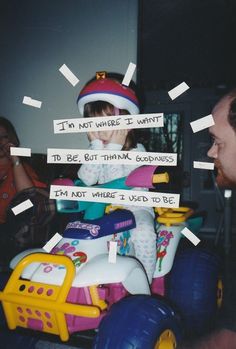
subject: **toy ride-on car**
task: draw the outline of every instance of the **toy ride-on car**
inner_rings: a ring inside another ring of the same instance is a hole
[[[201,306],[201,310],[197,312],[197,306],[192,306],[190,311],[185,311],[185,304],[181,300],[179,287],[175,286],[174,294],[169,291],[174,283],[182,285],[184,277],[190,283],[186,286],[192,290],[195,286],[194,275],[198,276],[197,284],[201,283],[200,272],[190,276],[191,269],[185,255],[177,261],[178,267],[172,276],[173,270],[172,266],[180,237],[180,230],[189,222],[169,224],[161,223],[157,230],[157,263],[153,281],[150,288],[144,268],[135,257],[130,238],[129,230],[135,227],[135,220],[131,211],[124,209],[117,209],[101,216],[101,204],[98,211],[94,203],[81,205],[89,218],[68,223],[61,240],[47,253],[43,250],[36,250],[25,251],[15,257],[11,262],[12,274],[5,288],[0,294],[0,298],[9,328],[22,327],[59,335],[62,341],[68,340],[69,336],[76,332],[91,329],[98,329],[92,348],[97,349],[159,348],[157,349],[175,348],[182,335],[183,324],[179,317],[170,304],[176,306],[186,324],[189,314],[196,310],[196,317],[200,323],[199,316],[203,314],[202,304],[209,302],[209,295],[211,291],[212,307],[204,310],[204,317],[213,315],[217,299],[217,263],[205,254],[197,253],[197,258],[192,256],[191,251],[187,256],[191,262],[191,266],[200,264],[199,270],[203,272],[205,279],[211,271],[209,292],[205,298],[206,287],[200,291],[201,301],[196,305]],[[118,251],[115,263],[110,263],[108,259],[109,246],[111,241],[117,241]],[[194,294],[183,289],[188,308],[194,300]],[[58,202],[58,207],[66,211],[66,202]],[[152,180],[159,181],[159,177],[152,171]],[[167,274],[172,275],[169,283],[164,279]],[[205,260],[209,266],[204,275]],[[184,215],[184,222],[190,213]],[[163,298],[170,295],[170,300]],[[125,183],[130,183],[128,177]]]

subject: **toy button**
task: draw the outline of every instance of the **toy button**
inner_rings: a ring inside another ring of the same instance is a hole
[[[80,258],[81,262],[85,262],[87,260],[87,256],[84,252],[78,251],[80,252],[76,252],[72,255],[76,257],[82,257]]]

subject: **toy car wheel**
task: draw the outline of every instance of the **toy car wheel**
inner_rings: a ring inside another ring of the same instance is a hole
[[[176,348],[177,344],[176,338],[174,333],[170,329],[166,329],[168,330],[165,330],[161,333],[160,334],[155,344],[154,349],[172,349]]]
[[[216,255],[211,252],[195,248],[185,250],[176,255],[172,270],[169,276],[167,286],[167,297],[177,309],[182,317],[185,330],[190,334],[200,334],[208,330],[216,316],[217,310],[221,305],[222,301],[222,292],[223,288],[221,279],[219,277],[220,272],[219,267],[220,266],[219,259]]]
[[[217,287],[217,305],[218,309],[221,309],[223,301],[223,282],[221,277],[218,278]]]
[[[176,348],[177,344],[181,337],[181,332],[179,322],[179,320],[171,308],[162,301],[150,296],[136,295],[134,296],[126,297],[111,307],[107,314],[103,319],[99,327],[98,332],[95,338],[93,349],[127,349],[131,348],[136,349],[162,349],[167,348],[172,349]]]
[[[25,349],[33,349],[35,348],[38,341],[38,337],[32,337],[28,335],[22,335],[18,333],[15,333],[6,329],[3,331],[1,330],[0,336],[1,348],[8,349],[16,348],[20,349],[24,348]]]

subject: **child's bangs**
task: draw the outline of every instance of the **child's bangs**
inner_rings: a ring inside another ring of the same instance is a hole
[[[111,104],[107,102],[103,101],[98,101],[94,102],[91,102],[86,104],[84,108],[84,115],[85,117],[104,116],[104,114],[108,116],[114,115],[114,106]]]

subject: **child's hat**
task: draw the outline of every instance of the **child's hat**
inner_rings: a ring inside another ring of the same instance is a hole
[[[115,107],[119,109],[123,109],[127,110],[131,114],[139,114],[139,103],[134,91],[130,88],[122,84],[116,80],[110,78],[106,78],[102,73],[96,73],[97,79],[90,82],[82,89],[78,97],[77,102],[80,114],[83,115],[84,111],[84,105],[91,102],[99,101],[103,101],[107,102],[111,104]]]

